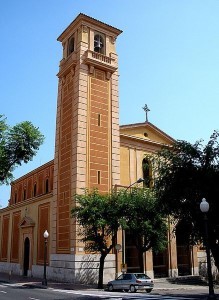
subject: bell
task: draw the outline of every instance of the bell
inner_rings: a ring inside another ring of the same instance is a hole
[[[101,44],[99,40],[97,41],[96,42],[96,46],[97,48],[101,48]]]

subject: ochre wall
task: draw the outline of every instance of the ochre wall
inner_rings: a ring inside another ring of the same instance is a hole
[[[169,144],[170,140],[170,139],[165,136],[165,134],[162,134],[162,132],[158,130],[158,131],[153,130],[153,129],[148,126],[142,126],[142,125],[138,127],[134,124],[133,128],[128,128],[122,127],[122,133],[125,134],[137,137],[145,140],[146,141],[150,140],[153,141],[160,143],[167,144]]]
[[[120,180],[120,184],[124,186],[129,186],[130,184],[134,182],[138,179],[143,177],[142,164],[143,158],[144,160],[145,155],[150,153],[149,150],[145,149],[146,150],[132,148],[132,147],[121,146],[120,151],[120,172],[121,176]]]
[[[49,233],[51,232],[50,219],[50,205],[52,198],[52,193],[40,196],[12,205],[1,210],[0,225],[0,261],[7,262],[19,263],[21,270],[23,266],[24,242],[26,237],[28,237],[30,241],[30,264],[29,269],[31,270],[32,264],[43,264],[42,256],[44,245],[44,241],[43,234],[46,229]],[[50,249],[50,242],[47,247]],[[51,253],[49,249],[47,254]]]

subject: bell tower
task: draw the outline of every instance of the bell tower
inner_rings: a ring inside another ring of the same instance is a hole
[[[52,253],[57,256],[53,259],[63,259],[63,254],[70,254],[74,256],[83,254],[83,247],[79,245],[77,237],[77,226],[70,217],[71,209],[74,203],[73,197],[75,193],[82,193],[84,188],[96,188],[103,193],[110,192],[115,184],[119,184],[120,178],[120,158],[118,80],[118,58],[116,52],[116,38],[122,31],[83,14],[79,14],[75,20],[70,24],[58,38],[58,41],[62,43],[63,55],[59,68],[58,76],[59,80],[58,87],[58,94],[55,151],[54,170],[54,190],[52,210]]]

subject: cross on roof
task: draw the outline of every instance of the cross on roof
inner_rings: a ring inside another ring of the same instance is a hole
[[[145,106],[143,108],[144,112],[145,110],[146,116],[146,122],[148,122],[148,113],[150,110],[147,105],[146,103]]]

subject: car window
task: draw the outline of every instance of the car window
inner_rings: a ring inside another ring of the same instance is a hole
[[[124,280],[131,280],[132,278],[131,274],[124,274]]]
[[[123,280],[124,278],[123,279],[124,275],[125,274],[121,274],[117,279],[118,280]]]
[[[135,274],[135,277],[138,279],[149,279],[149,278],[146,274],[142,273],[143,274]]]

